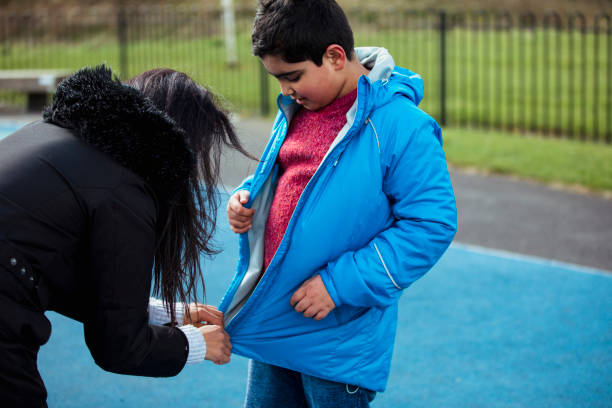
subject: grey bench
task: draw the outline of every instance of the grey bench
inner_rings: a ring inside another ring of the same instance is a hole
[[[50,70],[46,69],[32,70],[27,69],[25,70],[0,70],[0,90],[9,90],[27,93],[27,111],[30,113],[40,113],[47,102],[48,95],[54,91],[61,80],[70,75],[71,71],[67,70]]]

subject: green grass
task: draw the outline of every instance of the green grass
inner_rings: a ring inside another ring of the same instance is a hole
[[[446,127],[443,132],[444,146],[448,162],[455,166],[473,168],[488,172],[513,175],[523,179],[532,180],[550,184],[559,184],[570,188],[581,187],[594,192],[612,193],[612,146],[603,144],[582,142],[562,139],[548,139],[536,136],[460,128]]]

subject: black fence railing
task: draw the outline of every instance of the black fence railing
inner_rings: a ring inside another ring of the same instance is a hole
[[[383,46],[389,50],[398,64],[421,74],[425,83],[425,97],[421,107],[445,125],[479,127],[612,143],[612,23],[609,14],[556,13],[538,14],[530,12],[489,11],[449,12],[437,10],[413,10],[349,11],[348,15],[354,30],[357,46]],[[0,70],[35,68],[75,70],[83,66],[107,62],[123,79],[157,66],[167,66],[187,72],[222,96],[238,111],[271,113],[278,85],[262,71],[260,62],[250,54],[250,33],[254,9],[237,9],[235,22],[236,48],[233,60],[227,53],[221,10],[199,6],[144,6],[126,5],[26,10],[0,9]],[[23,109],[25,96],[17,92],[0,90],[0,110]]]

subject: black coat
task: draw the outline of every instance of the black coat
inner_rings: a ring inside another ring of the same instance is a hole
[[[86,342],[96,362],[105,370],[126,374],[153,376],[173,376],[185,365],[188,353],[186,336],[176,328],[149,325],[147,309],[150,292],[159,208],[181,187],[192,158],[181,131],[171,120],[133,89],[111,79],[110,70],[98,68],[81,71],[59,85],[53,104],[46,112],[44,121],[35,122],[0,141],[0,274],[9,271],[18,272],[23,284],[36,291],[42,309],[54,311],[83,322]]]

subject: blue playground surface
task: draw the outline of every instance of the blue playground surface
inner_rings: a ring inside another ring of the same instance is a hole
[[[435,267],[405,292],[400,302],[399,323],[390,377],[386,392],[377,395],[372,407],[484,407],[612,407],[612,273],[548,260],[454,243]],[[176,377],[159,379],[117,375],[105,372],[95,365],[84,343],[82,325],[55,313],[48,312],[53,328],[51,339],[39,352],[39,368],[48,390],[49,407],[168,407],[229,408],[242,406],[246,386],[247,360],[235,355],[227,366],[216,366],[209,362],[187,367]],[[205,264],[207,303],[217,305],[233,276],[237,255],[237,236],[228,229],[224,211],[220,211],[216,243],[224,252]],[[12,132],[24,123],[0,123],[0,138]]]
[[[454,243],[433,270],[405,291],[400,303],[399,324],[390,378],[386,392],[377,395],[372,407],[611,407],[612,401],[612,273]],[[118,375],[105,372],[95,365],[84,343],[81,324],[49,311],[53,329],[51,339],[39,352],[39,369],[48,389],[49,407],[223,407],[240,407],[244,398],[248,360],[235,355],[227,366],[216,366],[208,362],[186,367],[177,377],[157,379]],[[237,238],[226,226],[224,212],[220,212],[217,242],[225,250],[206,265],[207,302],[217,305],[234,274]]]

